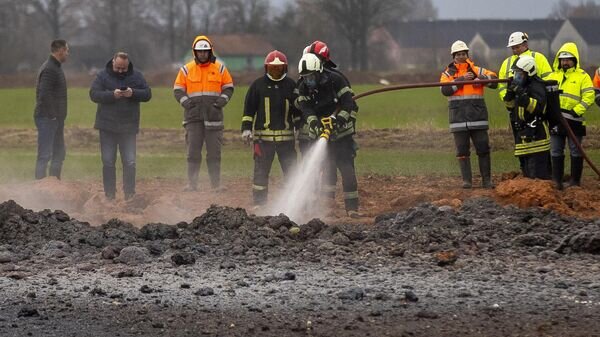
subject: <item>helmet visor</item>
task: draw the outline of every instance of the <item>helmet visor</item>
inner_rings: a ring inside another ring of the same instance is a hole
[[[310,88],[316,88],[318,81],[319,77],[319,73],[315,71],[300,76],[302,77],[305,84]]]

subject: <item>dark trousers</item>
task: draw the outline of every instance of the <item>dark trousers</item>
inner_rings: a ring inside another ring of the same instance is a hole
[[[293,167],[296,163],[297,155],[294,141],[286,141],[278,142],[258,140],[254,142],[254,168],[253,191],[253,200],[256,205],[261,205],[266,203],[268,194],[268,181],[270,172],[275,155],[277,155],[284,177],[284,182],[287,182]]]
[[[100,145],[101,157],[103,165],[103,182],[105,194],[109,197],[114,197],[116,192],[116,165],[117,150],[119,151],[123,168],[123,193],[131,195],[135,193],[136,157],[136,133],[116,133],[104,130],[100,130]]]
[[[221,150],[223,142],[223,130],[207,130],[203,122],[201,121],[186,124],[185,127],[186,132],[185,136],[187,152],[187,159],[188,163],[197,164],[199,168],[202,158],[202,149],[205,142],[206,144],[206,159],[208,171],[211,182],[211,186],[214,188],[219,187],[220,183]]]
[[[452,132],[455,144],[457,157],[470,157],[470,144],[472,140],[472,142],[478,156],[484,155],[489,153],[490,151],[488,132],[487,130],[469,130],[465,131]]]
[[[354,163],[354,159],[356,156],[356,144],[351,136],[328,142],[327,154],[323,174],[324,179],[323,192],[327,197],[334,198],[337,180],[337,170],[339,169],[341,175],[345,207],[346,211],[354,210],[358,210],[359,204],[356,173]]]
[[[41,179],[47,176],[48,163],[50,162],[49,176],[54,176],[60,179],[62,166],[66,153],[64,138],[64,120],[54,118],[54,119],[40,117],[36,117],[35,122],[38,132],[38,137],[37,139],[38,147],[35,174],[35,179]]]
[[[543,151],[545,152],[536,153],[528,155],[520,156],[519,159],[523,160],[524,166],[524,176],[529,178],[536,179],[540,179],[547,180],[551,179],[551,171],[549,170],[548,163],[550,156],[550,151]]]

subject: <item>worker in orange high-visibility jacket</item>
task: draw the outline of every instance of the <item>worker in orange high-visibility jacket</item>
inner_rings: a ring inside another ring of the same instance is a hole
[[[194,40],[192,46],[194,60],[181,67],[174,84],[174,96],[184,109],[184,116],[183,125],[185,129],[185,137],[187,150],[188,174],[188,184],[184,191],[197,191],[198,178],[202,156],[202,147],[206,142],[206,160],[212,189],[220,192],[220,173],[221,151],[223,140],[223,108],[229,101],[233,95],[234,87],[232,78],[225,65],[218,61],[214,55],[212,42],[205,36],[197,36]]]
[[[463,188],[472,188],[472,178],[470,158],[470,141],[472,141],[477,153],[483,188],[493,188],[491,177],[491,162],[488,132],[489,126],[487,108],[483,96],[484,90],[483,85],[461,85],[461,81],[496,79],[497,75],[493,72],[484,68],[476,66],[469,58],[469,49],[465,42],[458,40],[451,45],[451,53],[453,60],[441,75],[440,82],[445,83],[450,82],[457,83],[451,86],[442,86],[441,91],[443,95],[448,97],[449,111],[450,131],[453,135],[455,143],[457,156],[463,181]],[[489,83],[488,87],[497,88],[497,83]]]

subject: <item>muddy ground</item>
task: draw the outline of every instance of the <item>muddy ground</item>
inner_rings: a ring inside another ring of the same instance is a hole
[[[341,198],[323,219],[294,223],[284,216],[261,216],[261,210],[251,210],[250,179],[223,179],[227,191],[182,193],[183,179],[138,180],[138,194],[131,200],[105,201],[100,181],[60,181],[50,178],[39,181],[0,185],[0,229],[0,336],[600,336],[600,184],[587,175],[582,186],[556,192],[549,182],[522,179],[512,172],[494,176],[495,190],[463,190],[457,177],[359,176],[362,219],[346,218]],[[433,144],[412,143],[414,139],[428,139],[395,130],[381,130],[385,137],[365,137],[361,143],[374,147],[398,146],[420,148]],[[155,143],[181,151],[181,144],[172,141],[180,132],[155,130],[140,134],[140,149],[152,149]],[[29,146],[31,130],[10,130],[0,135],[3,144]],[[78,139],[74,147],[84,148],[98,145],[93,132],[71,128],[69,139]],[[432,145],[443,149],[452,148],[446,131],[413,130],[443,140]],[[504,148],[507,131],[490,132],[496,148]],[[594,148],[600,137],[588,137],[589,146]],[[275,195],[280,184],[276,179],[271,186]],[[233,143],[238,135],[230,133],[226,138]]]
[[[130,224],[147,216],[170,213],[168,199],[152,200],[143,189],[136,200],[105,205],[98,195],[72,197],[72,189],[81,189],[83,183],[46,180],[11,188],[23,192],[29,188],[57,202],[63,196],[81,200],[82,208],[98,209],[94,216],[132,215],[129,222],[115,219],[89,223],[74,215],[60,210],[31,211],[10,200],[0,205],[0,336],[464,336],[600,336],[600,224],[596,182],[556,193],[547,182],[495,177],[497,189],[466,191],[452,187],[459,184],[456,178],[361,177],[361,193],[369,211],[363,219],[346,219],[340,211],[327,218],[297,225],[284,216],[260,217],[238,207],[210,206],[185,220],[155,222],[143,226]],[[246,206],[250,195],[231,189],[228,193],[177,193],[179,199],[169,201],[184,210],[195,200],[207,200]],[[160,181],[145,187],[149,191],[175,184]],[[227,187],[248,188],[235,181]],[[586,218],[570,216],[578,211]]]

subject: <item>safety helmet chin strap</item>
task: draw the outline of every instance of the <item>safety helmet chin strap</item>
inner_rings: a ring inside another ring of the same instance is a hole
[[[287,73],[283,73],[283,75],[278,79],[273,78],[268,72],[266,74],[268,78],[272,80],[273,81],[280,81],[284,79],[287,75]]]

